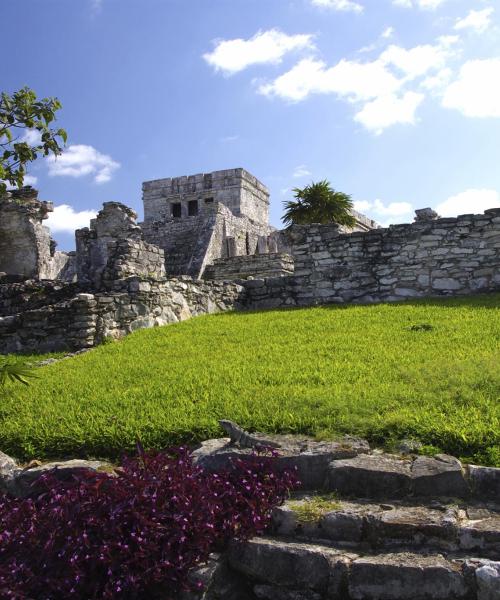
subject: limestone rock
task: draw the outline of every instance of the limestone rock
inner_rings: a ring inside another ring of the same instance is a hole
[[[349,582],[349,593],[352,600],[457,600],[468,597],[469,590],[459,566],[453,564],[438,556],[427,557],[417,554],[401,553],[397,554],[360,558],[354,561],[351,567]]]
[[[361,455],[349,460],[336,460],[331,462],[328,468],[328,477],[327,486],[329,490],[338,492],[343,495],[365,498],[400,498],[409,494],[411,490],[411,462],[396,458],[378,455]]]
[[[15,479],[17,475],[21,470],[16,461],[7,455],[0,451],[0,492],[11,493],[14,485]]]
[[[39,478],[46,473],[51,472],[61,481],[70,480],[72,476],[82,471],[89,470],[96,471],[102,468],[106,468],[109,466],[100,461],[76,460],[62,461],[47,463],[40,466],[24,470],[18,472],[12,485],[10,490],[13,495],[24,497],[37,494],[44,489],[38,482]]]
[[[254,592],[257,598],[263,600],[322,600],[322,597],[317,593],[310,591],[304,591],[290,590],[267,585],[256,585],[254,588]]]
[[[490,563],[482,566],[477,569],[475,573],[476,581],[478,589],[477,600],[500,600],[500,562],[490,562]]]
[[[468,473],[470,485],[475,496],[482,499],[490,499],[499,502],[500,500],[500,468],[484,467],[483,466],[469,465],[468,468]]]
[[[348,556],[340,552],[320,546],[310,544],[292,543],[287,543],[267,538],[262,538],[243,543],[235,543],[231,545],[228,557],[230,567],[247,576],[269,585],[280,586],[291,589],[311,591],[319,593],[333,592],[339,589],[346,574],[349,560]]]
[[[367,442],[358,438],[346,437],[338,441],[324,442],[319,442],[306,437],[281,435],[266,435],[261,436],[264,441],[269,440],[279,443],[278,454],[276,461],[278,468],[285,469],[297,469],[297,475],[301,483],[301,489],[320,489],[324,486],[329,464],[336,459],[354,457],[359,454],[369,452],[369,446]],[[237,457],[244,458],[252,455],[253,450],[236,446],[230,444],[228,438],[206,441],[192,453],[199,464],[212,471],[227,467],[232,459]],[[256,438],[260,434],[253,434]]]
[[[414,494],[424,496],[446,496],[463,498],[469,496],[469,488],[464,477],[462,466],[459,460],[454,457],[441,454],[433,458],[425,456],[418,457],[413,463],[411,472]]]

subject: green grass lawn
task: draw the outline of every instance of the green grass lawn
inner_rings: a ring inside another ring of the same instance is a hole
[[[475,461],[500,466],[500,294],[467,298],[365,306],[331,307],[225,314],[201,317],[179,324],[138,332],[119,342],[104,345],[84,355],[41,368],[30,386],[9,385],[0,403],[0,449],[24,459],[70,455],[112,457],[133,447],[138,438],[147,447],[161,447],[223,435],[216,420],[229,417],[248,429],[271,432],[302,432],[326,439],[345,433],[357,434],[383,446],[403,437],[419,438],[424,444]]]

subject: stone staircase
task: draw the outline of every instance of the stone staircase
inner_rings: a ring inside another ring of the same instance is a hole
[[[286,504],[275,510],[270,528],[266,536],[233,543],[226,558],[213,569],[204,599],[216,600],[500,600],[500,469],[465,466],[452,456],[424,457],[389,455],[367,449],[366,443],[347,442],[317,443],[311,441],[291,447],[285,443],[280,461],[287,466],[295,464],[305,477],[306,483],[317,482],[294,494]],[[243,456],[249,451],[234,448],[221,440],[214,442],[201,459],[210,469],[233,452]]]

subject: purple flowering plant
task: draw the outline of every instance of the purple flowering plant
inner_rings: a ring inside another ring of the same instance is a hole
[[[115,599],[119,600],[152,599],[173,600],[181,590],[189,589],[188,574],[191,569],[208,558],[211,552],[223,550],[231,539],[246,539],[263,531],[269,523],[272,509],[283,502],[297,482],[295,472],[278,470],[271,452],[263,452],[233,461],[231,467],[218,473],[211,473],[194,464],[187,448],[145,453],[140,447],[137,457],[125,457],[116,473],[83,471],[68,481],[58,481],[51,472],[43,476],[44,492],[33,498],[18,499],[0,495],[0,599],[7,600]]]

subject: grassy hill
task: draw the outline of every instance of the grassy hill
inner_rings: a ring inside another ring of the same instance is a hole
[[[27,388],[11,384],[0,402],[0,450],[25,458],[72,455],[114,456],[133,447],[138,438],[147,447],[162,447],[222,435],[216,420],[229,417],[250,430],[308,433],[324,439],[345,433],[357,434],[390,447],[391,441],[405,437],[419,438],[426,445],[476,461],[500,466],[500,294],[467,298],[365,306],[329,307],[215,315],[165,327],[141,331],[113,344],[106,344],[84,355],[38,369],[39,378]]]

